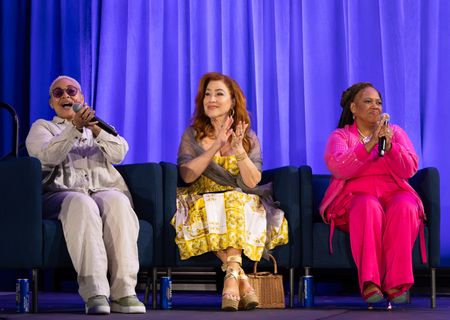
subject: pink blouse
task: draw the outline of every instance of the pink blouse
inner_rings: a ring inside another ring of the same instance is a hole
[[[356,123],[337,129],[330,136],[327,143],[324,156],[326,164],[332,175],[329,186],[319,207],[320,213],[324,221],[331,224],[330,241],[334,227],[334,221],[338,212],[333,212],[333,203],[344,189],[347,180],[353,178],[360,176],[375,160],[380,161],[384,161],[388,172],[402,190],[408,191],[415,196],[419,207],[419,217],[425,219],[423,204],[415,190],[409,184],[407,180],[417,172],[418,168],[418,157],[411,142],[403,129],[396,125],[390,124],[390,128],[393,130],[392,147],[381,159],[378,155],[378,146],[375,146],[369,154],[365,148],[364,144],[360,141]],[[421,223],[421,238],[422,260],[424,260],[424,240],[422,244],[423,232],[423,223]]]

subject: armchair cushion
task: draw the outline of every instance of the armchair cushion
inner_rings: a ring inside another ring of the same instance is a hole
[[[336,228],[333,237],[333,255],[329,251],[329,225],[323,223],[319,213],[319,206],[330,180],[331,175],[321,174],[313,174],[310,166],[303,166],[299,168],[300,174],[302,218],[303,256],[303,266],[308,266],[322,268],[355,268],[351,252],[348,234]],[[418,171],[416,175],[410,179],[410,184],[418,193],[423,202],[428,221],[425,226],[425,235],[428,263],[422,265],[419,246],[420,238],[416,239],[413,251],[413,260],[414,268],[419,269],[439,266],[440,262],[440,202],[439,193],[440,187],[439,174],[436,168],[425,168]]]
[[[118,170],[124,178],[131,193],[135,210],[139,220],[140,229],[138,239],[138,250],[140,266],[146,268],[154,266],[158,260],[154,255],[157,251],[161,255],[162,249],[162,245],[161,241],[156,241],[155,229],[161,232],[161,225],[155,227],[162,222],[162,210],[161,169],[159,165],[154,163],[147,163],[145,164],[134,164],[117,166]],[[65,241],[61,224],[58,220],[43,219],[43,263],[45,268],[71,267],[72,265]]]
[[[289,228],[289,244],[275,248],[273,254],[277,260],[279,266],[289,267],[300,266],[301,257],[299,253],[301,248],[300,227],[298,172],[297,168],[289,166],[264,171],[261,184],[272,182],[274,193],[274,199],[280,202],[281,209],[285,212]],[[164,228],[165,232],[164,239],[166,249],[164,252],[164,259],[166,266],[191,266],[214,267],[220,266],[220,261],[211,253],[206,254],[186,260],[180,260],[178,249],[175,243],[175,231],[170,222],[176,209],[176,188],[181,182],[176,165],[172,163],[160,162],[163,172],[164,200]],[[254,265],[248,259],[244,259],[244,266]],[[272,264],[264,260],[261,266]]]

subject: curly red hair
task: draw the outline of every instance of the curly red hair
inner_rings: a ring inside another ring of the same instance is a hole
[[[234,115],[232,111],[233,120],[232,129],[236,131],[236,125],[241,121],[249,124],[246,130],[243,140],[243,146],[247,153],[250,151],[251,145],[250,140],[247,135],[250,127],[250,118],[246,106],[246,99],[240,87],[236,81],[228,76],[215,72],[210,72],[203,75],[200,81],[196,98],[195,99],[195,110],[192,121],[192,126],[196,131],[196,139],[199,141],[205,137],[212,137],[214,134],[214,128],[211,123],[210,118],[206,115],[203,102],[205,95],[206,89],[210,81],[222,81],[227,87],[234,102]]]

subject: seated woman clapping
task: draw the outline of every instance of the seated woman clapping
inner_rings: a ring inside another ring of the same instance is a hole
[[[222,310],[254,309],[259,303],[254,291],[241,267],[243,254],[252,260],[259,261],[264,251],[288,242],[288,233],[287,222],[282,211],[278,209],[267,195],[268,190],[258,187],[261,177],[262,164],[260,144],[256,135],[250,128],[250,121],[244,96],[238,84],[228,76],[212,72],[206,74],[201,78],[196,99],[196,107],[192,123],[184,133],[179,147],[178,162],[181,177],[188,186],[177,189],[177,210],[171,222],[176,230],[176,240],[182,260],[213,251],[223,264],[222,270],[226,271],[222,300]]]

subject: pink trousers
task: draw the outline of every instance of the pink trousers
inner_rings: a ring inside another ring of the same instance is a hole
[[[420,223],[419,214],[419,207],[413,195],[406,191],[399,189],[395,182],[383,175],[367,176],[351,180],[344,190],[351,198],[346,205],[345,224],[335,226],[349,232],[352,254],[358,270],[359,284],[362,294],[365,282],[371,282],[378,286],[384,291],[394,288],[398,288],[402,291],[408,290],[414,283],[412,264],[412,249],[418,233]]]

